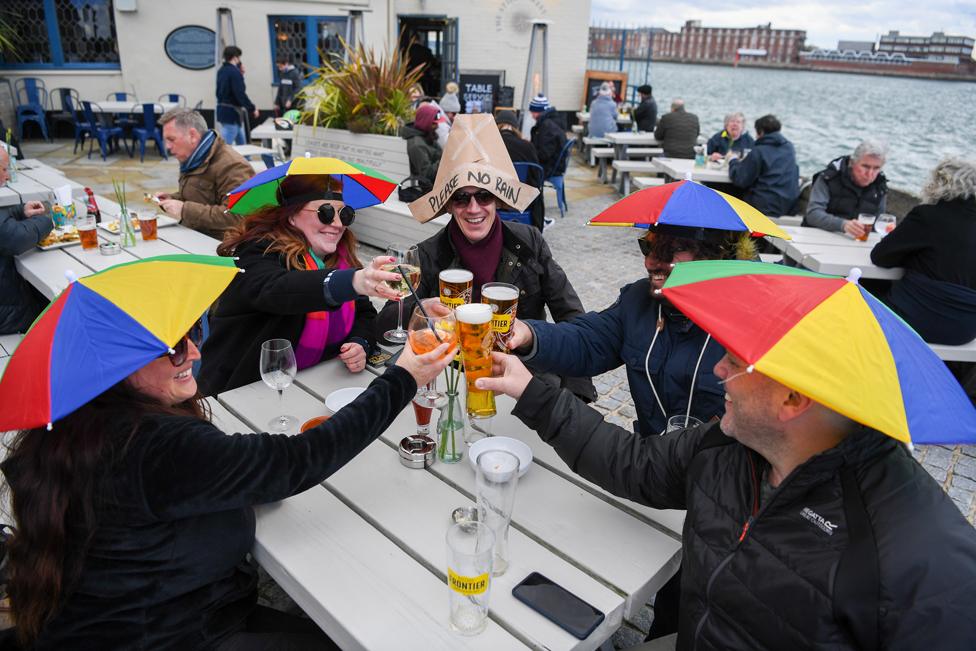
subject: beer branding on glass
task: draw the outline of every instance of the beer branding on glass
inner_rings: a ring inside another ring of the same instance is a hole
[[[459,333],[461,353],[465,373],[467,392],[467,413],[473,417],[490,417],[496,414],[495,402],[493,392],[480,389],[475,386],[475,381],[479,378],[491,376],[492,365],[491,352],[494,334],[491,328],[492,313],[489,305],[481,303],[461,305],[456,308],[455,313]]]
[[[472,294],[473,273],[464,269],[447,269],[439,272],[439,283],[440,301],[445,305],[453,308],[471,302]]]
[[[512,335],[511,328],[516,315],[519,293],[519,289],[513,285],[502,283],[487,283],[482,286],[481,295],[481,301],[491,307],[492,313],[492,319],[491,323],[494,334],[494,350],[505,353],[509,352],[507,344]]]

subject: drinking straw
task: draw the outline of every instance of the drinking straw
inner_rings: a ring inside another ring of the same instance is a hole
[[[427,324],[433,333],[438,342],[439,343],[443,343],[443,339],[440,337],[431,321],[431,319],[424,308],[420,299],[416,294],[412,284],[407,280],[408,274],[403,270],[402,266],[398,264],[396,267],[402,278],[405,280],[408,287],[416,302],[418,308],[424,317]]]

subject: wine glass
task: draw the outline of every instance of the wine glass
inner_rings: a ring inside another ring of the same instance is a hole
[[[448,343],[450,349],[456,344],[458,337],[455,316],[450,308],[440,303],[438,298],[424,301],[424,307],[427,312],[426,318],[419,307],[415,308],[408,325],[409,344],[414,353],[423,354],[431,351],[442,343]],[[436,389],[436,379],[422,387],[418,387],[417,395],[414,400],[423,407],[439,407],[446,402],[446,394]]]
[[[878,216],[874,223],[874,230],[883,237],[894,229],[896,225],[896,220],[895,215],[884,213]]]
[[[290,341],[283,339],[272,339],[262,343],[260,358],[260,371],[262,379],[267,385],[278,392],[279,398],[279,412],[282,412],[282,393],[294,380],[297,370],[296,358]],[[282,414],[269,421],[268,428],[270,432],[283,433],[297,425],[297,417]]]
[[[400,273],[398,267],[402,267],[406,275],[399,281],[386,281],[392,288],[400,293],[398,301],[398,321],[396,329],[384,332],[384,338],[390,342],[402,344],[406,342],[408,337],[407,331],[403,329],[403,299],[410,294],[410,286],[415,290],[419,284],[421,274],[418,249],[416,245],[392,244],[387,248],[386,255],[395,258],[394,262],[383,265],[382,270]]]

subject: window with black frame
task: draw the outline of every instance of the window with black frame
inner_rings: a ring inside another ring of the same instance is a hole
[[[3,0],[0,4],[0,20],[10,30],[14,48],[0,53],[0,65],[15,67],[115,68],[120,65],[112,0]]]

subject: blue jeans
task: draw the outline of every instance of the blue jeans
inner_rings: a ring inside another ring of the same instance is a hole
[[[225,141],[227,143],[231,145],[241,145],[245,144],[245,136],[244,129],[242,124],[234,124],[218,123],[221,135]]]

